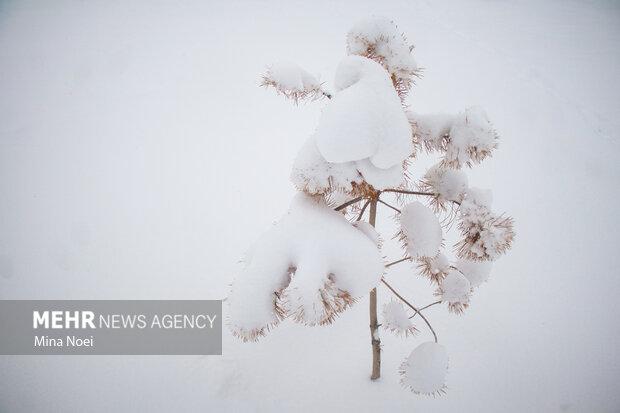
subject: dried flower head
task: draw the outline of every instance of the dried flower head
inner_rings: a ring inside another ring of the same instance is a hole
[[[395,301],[390,301],[383,306],[382,317],[383,315],[382,327],[398,336],[405,337],[416,334],[418,331],[411,321],[402,303]]]
[[[439,285],[451,269],[449,261],[447,257],[444,254],[440,253],[435,257],[425,257],[419,260],[418,268],[423,276],[427,277],[435,284]]]
[[[416,347],[404,361],[400,366],[401,384],[415,393],[431,396],[438,396],[446,393],[446,386],[445,382],[448,369],[448,357],[445,347],[440,344],[433,342],[425,342]]]
[[[412,55],[413,46],[409,45],[405,35],[401,32],[393,21],[383,18],[371,18],[359,23],[348,32],[347,39],[347,49],[349,54],[362,56],[376,61],[386,69],[399,96],[403,101],[415,80],[419,75],[420,71],[415,60]]]
[[[498,135],[488,118],[486,113],[481,108],[475,107],[467,109],[456,117],[452,125],[445,147],[445,155],[443,160],[443,164],[450,167],[460,169],[464,164],[470,167],[475,163],[479,163],[488,156],[490,156],[492,151],[497,148]]]
[[[281,94],[297,103],[301,100],[315,100],[324,97],[325,93],[322,91],[320,82],[313,76],[297,65],[292,63],[278,63],[269,67],[267,71],[262,77],[261,86],[274,88],[278,94]]]
[[[435,294],[436,296],[440,297],[441,301],[447,303],[449,311],[459,315],[468,307],[471,294],[471,286],[467,278],[456,269],[451,269],[441,283]]]
[[[421,191],[434,194],[431,204],[437,211],[441,210],[445,211],[449,202],[455,202],[460,203],[464,199],[468,186],[468,179],[464,172],[457,170],[444,167],[441,163],[435,165],[428,170],[425,175],[420,184]]]

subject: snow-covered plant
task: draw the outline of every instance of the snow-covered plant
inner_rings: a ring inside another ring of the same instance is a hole
[[[402,384],[417,394],[438,395],[445,391],[448,356],[426,314],[428,308],[444,303],[450,312],[460,314],[469,306],[473,291],[489,278],[491,263],[510,248],[514,236],[512,219],[491,210],[491,192],[470,187],[464,168],[479,164],[497,148],[498,136],[484,111],[479,108],[469,108],[458,114],[422,115],[411,110],[407,99],[419,70],[412,54],[413,48],[391,19],[371,18],[356,25],[347,35],[347,56],[338,64],[331,94],[316,78],[295,64],[270,65],[261,83],[294,102],[327,99],[316,130],[305,142],[293,163],[291,180],[299,191],[286,214],[258,240],[245,256],[243,269],[234,280],[229,298],[229,324],[233,334],[245,341],[256,341],[285,318],[310,326],[329,324],[359,299],[369,293],[371,342],[373,359],[371,379],[380,378],[381,342],[378,326],[401,337],[413,336],[418,330],[415,317],[419,317],[433,335],[434,341],[422,343],[412,351],[401,366]],[[430,279],[439,300],[423,306],[416,306],[395,289],[385,274],[393,265],[416,262],[417,273]],[[379,206],[384,206],[395,215],[398,228],[394,237],[400,241],[404,256],[391,262],[383,261],[382,238],[374,228]],[[417,181],[411,179],[409,167],[421,155],[434,156],[437,162]],[[454,246],[455,257],[449,258],[445,238],[456,218],[461,239]],[[383,305],[381,324],[378,319],[377,288],[380,283],[397,299]]]

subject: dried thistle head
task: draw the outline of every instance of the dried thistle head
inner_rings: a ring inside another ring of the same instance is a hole
[[[468,307],[471,294],[471,286],[467,278],[456,269],[451,269],[439,286],[434,295],[440,298],[442,302],[447,303],[449,311],[456,314],[460,314]]]
[[[405,36],[392,20],[381,18],[372,18],[361,22],[351,29],[347,36],[347,49],[349,54],[362,56],[373,60],[382,65],[389,74],[394,87],[403,102],[415,79],[420,76],[420,70],[412,55],[413,46],[409,45]]]
[[[316,289],[306,286],[301,286],[294,282],[281,293],[277,305],[286,316],[292,318],[295,322],[310,326],[331,324],[334,321],[338,314],[345,310],[355,302],[355,300],[350,293],[337,287],[333,274],[329,274],[320,287]]]
[[[445,153],[442,164],[447,167],[459,169],[464,165],[470,167],[474,164],[482,162],[486,157],[491,156],[493,150],[497,149],[498,143],[498,134],[489,120],[487,114],[480,108],[476,107],[472,107],[467,109],[456,117],[450,131],[449,136],[445,143]]]
[[[464,172],[457,170],[443,167],[441,163],[435,165],[428,170],[419,185],[421,191],[434,194],[431,200],[431,206],[437,211],[446,211],[452,202],[461,203],[465,196],[468,186],[468,179]]]
[[[470,217],[472,216],[461,217],[459,228],[464,238],[455,245],[459,257],[474,261],[493,260],[510,249],[515,235],[513,227],[514,222],[511,217],[499,216],[498,217],[491,213],[480,216]]]
[[[435,257],[424,257],[418,260],[418,269],[422,275],[428,278],[433,283],[439,286],[451,269],[448,258],[444,254],[440,253]]]
[[[315,100],[326,96],[322,89],[319,81],[313,76],[297,65],[290,63],[279,63],[269,67],[267,71],[262,77],[261,86],[274,88],[276,92],[292,100],[297,104],[300,100]]]
[[[446,386],[445,381],[448,368],[448,358],[447,353],[443,345],[433,342],[426,342],[417,346],[403,362],[400,367],[399,372],[401,376],[401,385],[415,393],[434,397],[442,395],[446,393]]]
[[[402,303],[393,300],[383,305],[382,316],[382,321],[381,326],[386,330],[398,336],[403,337],[413,336],[419,332],[417,328],[413,325]]]

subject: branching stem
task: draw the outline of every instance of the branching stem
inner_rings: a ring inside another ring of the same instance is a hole
[[[399,263],[413,259],[410,257],[406,257],[389,263],[388,264],[387,263],[385,267],[388,268]]]
[[[356,221],[360,221],[361,220],[363,216],[365,211],[370,204],[371,202],[371,200],[367,200],[364,204],[356,220]]]
[[[347,207],[360,201],[365,198],[360,196],[360,197],[355,198],[344,203],[334,209],[335,211],[339,211]]]
[[[430,307],[441,303],[443,301],[436,301],[418,309],[418,312],[415,313],[411,316],[408,318],[410,319],[414,318],[417,314],[420,314],[420,312]]]
[[[433,328],[427,318],[415,307],[410,303],[403,297],[389,284],[383,279],[380,281],[395,295],[408,306],[416,312],[416,314],[419,314],[427,325],[434,337],[435,342],[437,343],[438,339],[436,334]]]

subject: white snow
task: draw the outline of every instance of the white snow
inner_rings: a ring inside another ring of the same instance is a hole
[[[466,194],[468,187],[468,181],[467,176],[463,171],[444,167],[441,163],[439,163],[430,168],[426,173],[423,180],[424,190],[433,193],[437,195],[437,202],[441,205],[448,201],[454,201],[461,202]]]
[[[381,247],[381,238],[377,230],[369,223],[365,221],[358,221],[352,224],[355,227],[367,236],[377,247]]]
[[[329,162],[339,163],[369,159],[374,166],[381,169],[387,169],[400,164],[413,152],[410,126],[387,72],[377,63],[367,58],[356,56],[348,56],[342,60],[336,71],[335,84],[337,92],[323,111],[315,135],[318,149],[322,156]]]
[[[350,55],[371,56],[384,66],[391,76],[410,82],[413,78],[418,70],[418,66],[412,54],[412,48],[407,42],[403,33],[392,20],[384,17],[371,17],[358,22],[349,32],[347,36],[347,48]]]
[[[394,19],[415,45],[415,58],[425,70],[408,97],[413,111],[456,114],[469,105],[483,105],[502,139],[494,156],[467,172],[471,185],[493,189],[493,209],[516,217],[518,236],[509,254],[493,263],[492,282],[484,284],[466,318],[455,318],[438,305],[425,311],[450,354],[449,391],[443,398],[426,398],[410,394],[398,385],[397,367],[418,343],[433,339],[418,316],[419,338],[405,340],[383,333],[382,380],[371,382],[367,299],[362,299],[329,328],[309,328],[291,323],[274,330],[262,343],[247,345],[224,331],[224,356],[1,357],[2,385],[0,404],[5,411],[109,411],[247,411],[440,412],[615,412],[620,404],[620,357],[614,343],[620,342],[620,329],[610,322],[620,289],[619,223],[618,219],[620,114],[620,5],[613,1],[559,0],[506,2],[440,0],[431,2],[234,2],[77,2],[60,0],[52,2],[3,2],[0,8],[0,187],[0,298],[5,299],[219,299],[226,296],[241,253],[288,205],[295,190],[286,177],[301,146],[314,130],[325,100],[297,107],[257,86],[259,75],[269,63],[287,58],[327,80],[326,89],[332,91],[333,70],[345,52],[345,32],[358,20],[374,12]],[[427,279],[415,276],[411,263],[390,267],[390,282],[417,306],[432,302]],[[380,206],[377,224],[387,239],[398,227]],[[400,248],[387,241],[383,252],[390,261],[401,256]],[[417,179],[428,166],[420,156],[412,163]],[[389,291],[378,286],[379,306],[393,298]]]
[[[450,135],[450,130],[456,116],[441,113],[433,114],[421,114],[408,110],[406,114],[412,126],[414,136],[419,143],[429,150],[435,150],[439,151],[444,150],[446,140]]]
[[[267,71],[263,78],[263,85],[274,87],[280,93],[295,100],[308,96],[316,98],[322,95],[321,89],[321,85],[318,79],[294,63],[290,62],[278,62],[268,67]]]
[[[231,331],[244,340],[254,340],[262,336],[284,316],[289,315],[296,321],[310,325],[330,323],[335,315],[348,307],[357,298],[369,292],[379,281],[383,272],[383,261],[376,244],[369,239],[367,235],[354,227],[339,213],[328,207],[322,199],[299,193],[294,199],[288,212],[279,222],[260,238],[245,259],[244,270],[235,278],[229,298],[229,315]]]
[[[479,107],[472,107],[467,109],[456,117],[450,130],[449,137],[446,145],[445,162],[453,167],[457,168],[474,163],[479,163],[492,153],[490,152],[497,147],[497,134],[488,118],[486,112]]]
[[[443,238],[442,228],[437,217],[431,209],[416,201],[408,204],[401,210],[401,214],[399,215],[401,239],[406,246],[407,253],[413,258],[429,257],[433,257],[437,255],[442,244]]]
[[[326,161],[317,148],[315,136],[311,136],[299,151],[293,165],[291,179],[296,188],[311,193],[327,193],[337,190],[348,192],[352,190],[352,183],[360,184],[365,181],[377,189],[381,189],[400,186],[403,182],[403,166],[399,164],[387,169],[377,168],[367,159],[352,162],[334,163]]]
[[[471,285],[467,278],[456,269],[452,269],[446,276],[441,283],[438,293],[442,302],[448,303],[452,310],[458,313],[462,311],[462,309],[468,305],[471,293]]]
[[[439,284],[443,278],[447,275],[451,268],[449,260],[443,253],[439,253],[436,257],[427,257],[421,260],[420,266],[423,275],[427,277],[432,281]]]
[[[492,262],[488,261],[474,261],[459,259],[455,264],[456,268],[467,278],[472,288],[476,288],[488,280],[492,267]]]
[[[381,323],[383,328],[399,336],[408,336],[417,333],[417,330],[413,324],[403,304],[398,301],[390,301],[383,306]]]
[[[414,393],[428,395],[438,395],[445,392],[446,384],[446,378],[448,367],[448,358],[446,350],[443,345],[433,342],[424,342],[416,347],[405,360],[401,366],[401,381],[402,385],[412,390]]]

